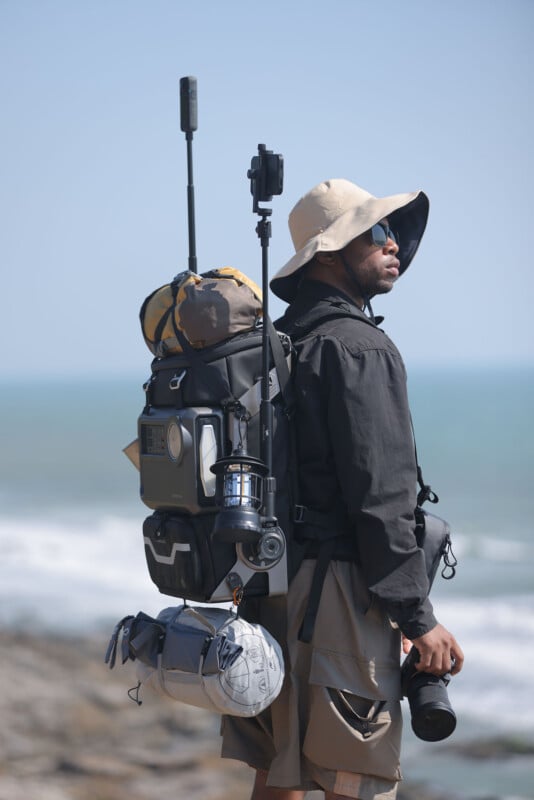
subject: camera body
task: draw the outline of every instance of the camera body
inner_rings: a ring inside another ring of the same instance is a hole
[[[451,706],[448,698],[447,687],[451,677],[449,673],[441,676],[437,676],[416,670],[416,665],[419,660],[419,651],[413,646],[402,665],[401,672],[401,684],[403,696],[407,697],[410,707],[412,728],[417,737],[425,741],[440,741],[451,735],[456,726],[456,716]]]

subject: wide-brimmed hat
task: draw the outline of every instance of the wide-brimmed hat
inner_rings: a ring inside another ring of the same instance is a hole
[[[387,217],[391,228],[398,235],[399,247],[400,275],[406,270],[416,253],[427,223],[429,204],[428,196],[422,191],[399,194],[381,198],[376,197],[350,181],[343,179],[331,179],[317,185],[299,200],[289,215],[289,227],[296,253],[273,278],[270,284],[272,292],[288,303],[294,299],[301,276],[301,269],[319,252],[333,252],[344,248],[349,242],[369,229],[380,220]]]

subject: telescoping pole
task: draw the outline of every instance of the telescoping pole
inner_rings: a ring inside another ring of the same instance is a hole
[[[264,144],[258,144],[258,156],[253,157],[248,175],[251,181],[251,192],[253,196],[253,212],[261,216],[255,228],[261,243],[262,253],[263,334],[262,339],[262,389],[260,410],[261,456],[268,469],[268,477],[272,479],[272,447],[273,411],[270,399],[269,377],[270,367],[270,355],[268,299],[269,288],[268,269],[268,248],[271,235],[271,224],[269,218],[272,213],[271,209],[259,206],[259,202],[270,202],[274,195],[281,195],[283,188],[283,157],[268,150]]]
[[[268,475],[272,476],[272,445],[273,411],[270,399],[269,383],[270,361],[270,350],[268,326],[269,313],[268,298],[269,288],[268,265],[268,254],[269,240],[271,236],[271,222],[266,217],[272,212],[268,209],[261,209],[262,218],[257,225],[257,233],[261,243],[262,255],[262,292],[263,314],[262,343],[262,373],[260,419],[262,450],[262,457],[268,469]]]
[[[190,271],[197,273],[197,264],[195,234],[195,216],[192,148],[193,132],[197,130],[197,82],[195,77],[188,76],[180,79],[180,107],[181,129],[185,134],[187,146],[187,159],[188,181],[187,189],[188,209],[189,251],[188,265]]]

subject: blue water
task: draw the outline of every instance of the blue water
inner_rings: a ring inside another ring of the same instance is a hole
[[[534,493],[530,490],[534,464],[534,435],[532,425],[534,406],[534,369],[493,372],[486,370],[412,371],[408,383],[419,456],[426,481],[431,483],[441,498],[440,511],[467,532],[478,531],[528,540],[533,529]],[[52,514],[68,508],[84,506],[119,510],[134,514],[138,509],[135,471],[128,469],[121,449],[136,436],[136,420],[143,404],[144,394],[141,387],[144,376],[130,379],[42,382],[0,384],[0,425],[2,448],[0,487],[3,511],[22,503],[29,514]]]
[[[458,638],[467,656],[464,670],[450,685],[450,696],[459,720],[454,742],[506,733],[534,741],[534,693],[531,688],[534,659],[534,491],[534,436],[531,418],[534,407],[534,369],[410,371],[409,389],[419,457],[426,480],[440,496],[440,504],[430,509],[449,520],[459,567],[454,581],[437,580],[432,594],[438,617]],[[138,498],[138,473],[120,451],[136,436],[136,419],[143,406],[142,375],[131,379],[10,383],[0,384],[0,548],[0,623],[49,626],[70,629],[108,626],[127,613],[141,610],[154,614],[169,602],[151,583],[144,562],[140,524],[148,512]],[[446,757],[453,768],[444,768],[438,745],[423,745],[406,731],[404,775],[431,780],[437,769],[440,786],[481,796],[534,797],[534,763],[524,758],[512,769],[509,761],[490,765]]]

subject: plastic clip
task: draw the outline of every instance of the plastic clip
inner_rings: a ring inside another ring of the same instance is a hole
[[[186,370],[183,370],[180,374],[176,374],[170,379],[169,384],[169,388],[171,391],[175,391],[179,389],[182,381],[186,374]]]
[[[236,607],[239,607],[244,595],[244,591],[242,586],[235,588],[232,593],[233,603]]]
[[[454,578],[456,571],[456,567],[458,563],[457,559],[454,554],[452,548],[452,544],[450,540],[449,540],[446,547],[443,558],[444,562],[444,566],[441,572],[442,577],[447,580]]]

